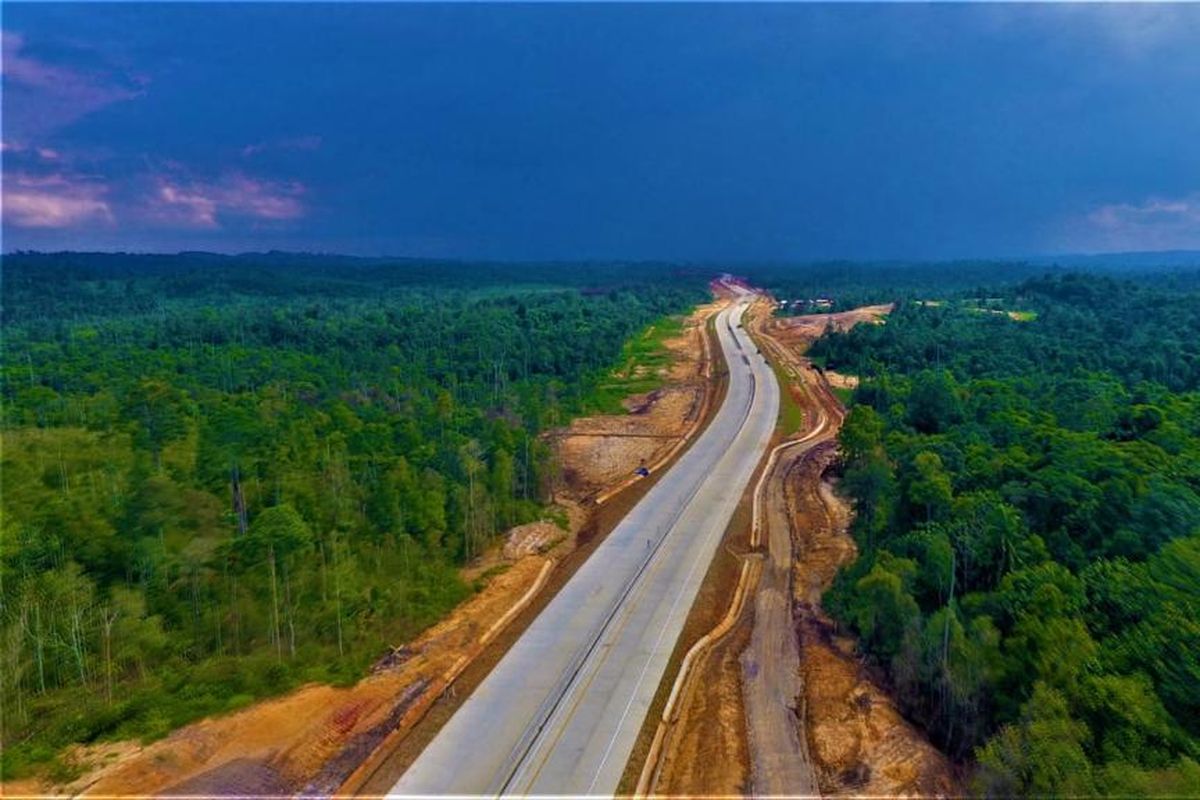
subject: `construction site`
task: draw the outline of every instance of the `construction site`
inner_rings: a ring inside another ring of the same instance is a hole
[[[760,296],[744,319],[744,327],[786,384],[780,387],[803,412],[800,428],[777,436],[744,495],[700,589],[621,783],[621,792],[644,795],[954,795],[952,767],[895,709],[884,689],[856,654],[854,645],[821,610],[821,595],[840,567],[855,557],[849,509],[836,490],[837,435],[844,411],[826,376],[803,357],[807,346],[828,329],[883,323],[891,306],[787,318],[774,317],[772,301]],[[8,785],[6,792],[76,795],[379,795],[387,792],[557,591],[706,425],[721,402],[726,367],[714,342],[714,316],[731,301],[728,289],[714,284],[715,300],[689,314],[678,337],[667,340],[669,363],[658,370],[658,389],[625,399],[627,413],[583,418],[549,434],[562,474],[553,499],[567,523],[546,521],[519,526],[463,572],[479,591],[414,641],[393,643],[363,680],[344,689],[315,684],[227,715],[199,721],[149,745],[125,742],[76,747],[69,756],[78,777],[58,784]],[[835,386],[852,385],[853,376],[835,376]]]

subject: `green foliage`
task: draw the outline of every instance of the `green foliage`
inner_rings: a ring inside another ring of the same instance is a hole
[[[773,371],[780,387],[780,404],[777,423],[780,433],[785,436],[789,435],[801,429],[804,423],[804,415],[803,408],[790,388],[795,383],[784,371],[774,358],[768,357]]]
[[[824,337],[813,350],[830,365],[864,375],[840,437],[845,489],[855,504],[860,558],[838,576],[825,602],[832,613],[859,634],[863,650],[889,672],[902,708],[956,758],[976,757],[975,789],[988,796],[1195,793],[1200,740],[1200,456],[1200,296],[1093,277],[1042,279],[975,294],[1036,311],[1036,318],[1018,321],[953,304],[902,304],[886,326],[866,326]]]
[[[627,340],[623,346],[615,368],[588,384],[587,392],[582,401],[582,408],[589,413],[618,414],[628,413],[623,401],[632,395],[647,393],[661,387],[665,381],[662,372],[671,366],[672,353],[665,344],[667,340],[681,336],[683,332],[683,316],[669,316],[660,318],[639,334]]]
[[[123,736],[156,737],[201,715],[225,712],[309,680],[352,682],[387,648],[417,634],[470,594],[457,569],[508,527],[547,516],[544,503],[558,475],[541,433],[590,407],[588,398],[618,370],[656,363],[671,318],[702,297],[704,283],[659,266],[452,265],[293,257],[60,255],[6,256],[3,375],[3,529],[0,541],[0,690],[4,778],[46,763],[68,744]]]

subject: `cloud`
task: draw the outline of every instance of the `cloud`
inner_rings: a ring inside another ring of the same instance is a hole
[[[79,119],[115,103],[130,100],[143,94],[146,79],[117,74],[109,70],[92,71],[50,62],[28,55],[25,37],[13,32],[1,31],[0,38],[3,54],[2,72],[5,96],[5,125],[7,132],[28,139],[37,139],[69,125]]]
[[[241,150],[241,156],[248,158],[270,151],[312,151],[318,149],[324,140],[318,135],[300,136],[261,142],[244,146]]]
[[[1096,58],[1116,58],[1123,62],[1132,62],[1171,51],[1177,56],[1193,50],[1196,37],[1200,32],[1200,15],[1193,4],[1164,2],[1129,3],[1125,2],[989,3],[985,2],[971,8],[971,14],[983,33],[991,35],[1020,34],[1040,29],[1042,42],[1055,47],[1082,42]],[[1096,48],[1102,48],[1103,54],[1094,53]]]
[[[241,173],[229,173],[216,180],[181,178],[171,175],[160,175],[155,178],[155,191],[144,207],[147,219],[163,224],[195,228],[219,228],[223,218],[238,218],[259,221],[285,221],[297,219],[304,215],[305,207],[302,200],[306,188],[296,181],[272,181],[254,178]]]
[[[110,224],[115,220],[107,199],[108,185],[95,180],[66,174],[33,175],[19,173],[5,176],[3,191],[3,220],[5,224],[25,228],[61,228],[80,227],[97,223]]]
[[[1138,202],[1119,202],[1097,206],[1071,224],[1069,237],[1071,246],[1091,250],[1145,250],[1188,249],[1200,247],[1200,191],[1177,197],[1150,196]]]
[[[1111,4],[1081,4],[1076,7],[1086,9],[1086,18],[1092,21],[1098,34],[1119,54],[1129,59],[1136,59],[1161,52],[1163,48],[1181,45],[1192,47],[1200,30],[1200,18],[1195,9],[1168,3],[1154,3],[1136,4],[1115,3]]]
[[[176,161],[164,160],[149,164],[105,157],[95,158],[70,150],[59,150],[7,140],[0,143],[3,154],[3,220],[5,227],[94,230],[100,222],[116,230],[128,227],[145,227],[200,231],[244,228],[248,222],[255,229],[287,223],[305,216],[307,188],[298,181],[262,178],[236,169],[207,175]]]
[[[217,228],[217,200],[202,189],[178,185],[164,181],[158,185],[157,202],[151,204],[151,217],[163,222],[180,224],[188,227]]]
[[[14,141],[0,141],[0,152],[7,154],[10,159],[15,156],[25,158],[31,157],[35,160],[50,161],[58,161],[61,157],[61,153],[56,149],[43,146],[28,146],[23,143]]]

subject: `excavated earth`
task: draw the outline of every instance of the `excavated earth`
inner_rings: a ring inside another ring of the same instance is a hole
[[[788,388],[804,409],[805,419],[795,445],[782,450],[763,487],[759,550],[751,552],[750,514],[744,514],[727,533],[727,549],[763,558],[765,566],[751,590],[757,594],[731,630],[692,666],[690,681],[704,689],[687,693],[668,735],[653,790],[663,794],[819,794],[835,796],[952,796],[959,794],[950,763],[901,714],[856,655],[854,639],[839,635],[819,602],[840,567],[857,556],[848,528],[852,514],[828,477],[836,455],[836,434],[844,413],[824,376],[801,355],[809,344],[831,327],[842,330],[862,322],[880,324],[892,306],[874,306],[843,313],[773,319],[765,302],[756,307],[747,325],[792,384]],[[717,596],[731,597],[737,573],[726,571]],[[782,577],[771,565],[791,565]]]
[[[463,571],[463,579],[483,584],[481,590],[416,639],[386,648],[370,674],[346,689],[314,683],[236,712],[195,722],[154,743],[118,742],[76,747],[65,758],[81,775],[67,784],[35,779],[9,783],[1,788],[6,795],[286,795],[384,791],[390,771],[379,767],[391,749],[403,748],[408,731],[451,712],[457,693],[467,693],[501,654],[522,622],[565,579],[641,491],[615,493],[639,482],[633,471],[640,465],[659,466],[674,458],[704,423],[716,398],[708,319],[725,304],[722,298],[691,313],[680,336],[665,343],[673,356],[659,374],[664,386],[654,392],[626,400],[630,414],[579,419],[567,430],[551,436],[566,480],[554,498],[569,518],[569,531],[547,522],[521,526]]]
[[[562,466],[563,487],[560,493],[573,500],[587,503],[625,481],[641,465],[652,469],[674,455],[681,442],[696,426],[707,410],[712,376],[711,357],[705,326],[720,304],[709,304],[698,308],[685,320],[682,335],[663,342],[672,354],[671,363],[658,374],[664,385],[652,392],[628,397],[624,404],[629,413],[620,415],[601,415],[577,419],[567,428],[553,435],[557,455]]]

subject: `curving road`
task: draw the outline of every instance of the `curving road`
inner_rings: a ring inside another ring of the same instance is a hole
[[[754,596],[753,626],[750,641],[741,655],[743,697],[747,720],[747,739],[751,758],[752,790],[757,797],[820,797],[819,787],[808,749],[802,711],[795,708],[804,695],[800,672],[800,652],[793,610],[793,565],[792,520],[786,495],[797,488],[789,479],[797,465],[817,448],[828,447],[840,429],[844,411],[806,361],[779,344],[761,325],[754,333],[778,364],[805,389],[804,418],[808,428],[803,436],[776,446],[755,490],[756,521],[766,533],[767,554]]]
[[[732,286],[739,299],[717,316],[716,329],[730,375],[726,398],[707,429],[610,534],[518,640],[393,787],[388,796],[466,794],[614,794],[702,580],[731,517],[775,427],[779,401],[778,385],[770,368],[738,324],[752,295]]]

